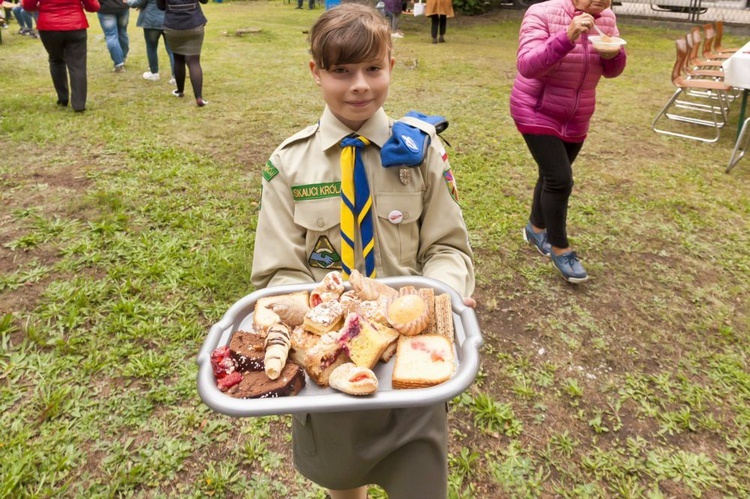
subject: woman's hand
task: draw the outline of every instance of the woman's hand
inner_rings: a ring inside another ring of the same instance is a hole
[[[575,42],[579,38],[581,34],[589,31],[594,26],[594,18],[590,14],[582,13],[572,19],[570,25],[568,26],[567,33],[568,38],[571,42]]]

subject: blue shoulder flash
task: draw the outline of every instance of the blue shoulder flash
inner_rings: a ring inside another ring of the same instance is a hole
[[[394,123],[391,136],[381,148],[381,160],[383,167],[416,167],[423,163],[428,148],[430,144],[430,132],[399,120]],[[430,116],[414,111],[406,113],[406,117],[416,119],[434,127],[437,135],[448,127],[448,122],[443,116]]]

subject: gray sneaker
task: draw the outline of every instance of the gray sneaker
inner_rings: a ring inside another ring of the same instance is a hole
[[[528,223],[523,230],[523,237],[526,242],[534,245],[542,256],[549,256],[551,252],[551,246],[547,239],[547,234],[546,230],[541,233],[534,232],[530,223]]]
[[[561,254],[563,255],[557,255],[553,252],[550,253],[551,260],[560,272],[565,280],[572,283],[580,283],[589,279],[588,275],[578,259],[576,252],[572,251]]]

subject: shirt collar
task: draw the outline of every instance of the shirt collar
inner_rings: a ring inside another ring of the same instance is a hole
[[[382,107],[370,118],[365,122],[359,130],[353,131],[338,120],[333,114],[327,105],[320,120],[320,132],[324,151],[339,144],[344,137],[354,134],[362,135],[368,139],[372,143],[381,148],[388,139],[390,135],[390,121]]]

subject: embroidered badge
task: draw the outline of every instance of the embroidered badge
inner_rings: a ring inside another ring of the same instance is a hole
[[[329,239],[325,236],[320,236],[308,260],[309,266],[314,268],[342,270],[340,257],[333,247]]]
[[[405,146],[413,152],[419,152],[420,148],[413,139],[409,136],[405,135],[401,135],[401,138]]]
[[[450,194],[454,201],[458,203],[458,196],[456,183],[453,175],[451,169],[449,169],[444,171],[443,175]]]
[[[279,172],[278,170],[269,159],[264,166],[262,172],[263,178],[267,181],[271,181]]]
[[[330,182],[326,183],[292,186],[292,194],[295,202],[300,201],[326,198],[331,197],[339,197],[341,194],[341,182]]]

